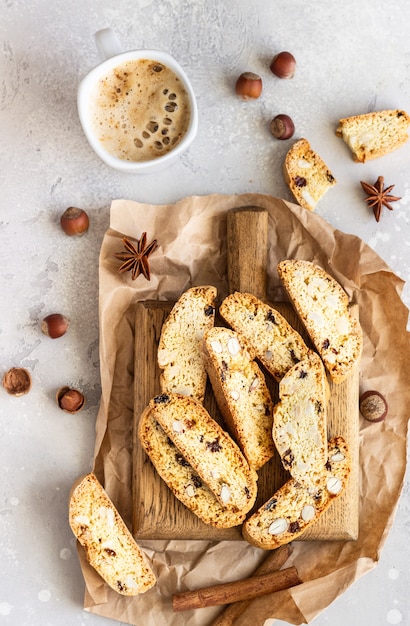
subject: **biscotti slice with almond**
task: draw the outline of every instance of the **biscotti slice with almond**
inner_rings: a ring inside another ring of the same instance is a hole
[[[273,456],[275,449],[272,437],[272,417],[273,403],[263,374],[250,352],[245,339],[233,330],[225,327],[215,327],[205,333],[203,344],[204,361],[216,400],[229,431],[241,449],[251,467],[258,470]]]
[[[288,151],[285,158],[283,166],[284,179],[298,204],[307,209],[313,211],[320,200],[330,188],[336,184],[336,180],[329,168],[322,159],[311,147],[309,143],[306,139],[302,138],[295,142]]]
[[[178,394],[162,394],[152,399],[149,406],[152,410],[154,417],[183,456],[212,491],[222,506],[237,513],[247,513],[252,507],[255,501],[257,493],[257,474],[249,465],[238,446],[233,440],[209,414],[201,403],[192,398]]]
[[[350,313],[348,296],[339,283],[319,266],[309,261],[301,260],[284,260],[278,264],[278,274],[293,305],[298,315],[322,359],[334,383],[341,383],[348,377],[361,356],[363,339],[359,321]]]
[[[119,513],[96,477],[92,472],[78,480],[71,490],[69,505],[69,524],[75,536],[84,549],[87,560],[90,564],[113,590],[124,596],[134,596],[147,591],[156,583],[156,577],[143,550],[138,546]]]
[[[300,335],[275,308],[265,303],[251,294],[242,292],[235,292],[224,299],[219,310],[220,314],[229,325],[246,339],[256,357],[278,382],[292,366],[306,356],[310,351]]]
[[[321,480],[328,457],[327,442],[327,405],[330,394],[324,366],[319,356],[313,352],[307,357],[292,367],[279,383],[279,402],[274,406],[272,436],[284,467],[294,479],[309,488],[315,489]]]
[[[410,117],[404,110],[385,110],[353,116],[341,119],[335,134],[342,138],[350,149],[356,162],[365,162],[385,155],[399,148],[409,140],[408,129],[410,125]]]
[[[347,444],[342,437],[335,437],[328,441],[329,458],[319,484],[315,490],[304,487],[296,480],[292,478],[284,485],[244,523],[242,531],[244,538],[254,546],[267,550],[273,550],[283,545],[300,538],[303,533],[319,519],[335,499],[344,492],[351,469],[351,458]]]
[[[215,310],[214,302],[218,291],[212,286],[196,286],[185,291],[173,307],[162,327],[158,348],[158,364],[161,370],[160,381],[162,393],[178,393],[193,397],[202,402],[205,394],[207,377],[201,354],[200,344],[205,331],[214,326]]]
[[[245,513],[238,514],[222,506],[215,496],[175,446],[155,419],[151,409],[147,407],[141,416],[138,429],[138,434],[141,444],[159,475],[179,500],[205,523],[209,524],[217,528],[230,528],[241,524],[245,518]]]

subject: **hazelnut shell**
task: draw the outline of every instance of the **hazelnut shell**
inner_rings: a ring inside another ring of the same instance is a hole
[[[270,67],[271,71],[279,78],[284,79],[289,79],[293,77],[296,69],[296,62],[295,58],[292,53],[286,51],[282,51],[274,56],[271,62]]]
[[[68,318],[63,315],[59,313],[55,313],[49,315],[44,318],[41,325],[41,329],[44,334],[49,337],[53,339],[58,338],[64,335],[67,331],[69,326],[69,322]]]
[[[359,405],[360,412],[365,419],[371,422],[381,422],[386,418],[388,410],[388,405],[386,400],[382,394],[375,390],[370,390],[365,392],[360,396]]]
[[[60,224],[63,231],[69,236],[83,235],[88,230],[89,226],[89,218],[86,212],[82,209],[75,207],[68,207],[65,211],[61,216],[60,220]]]
[[[56,399],[57,403],[61,410],[68,413],[73,414],[77,413],[83,409],[85,405],[86,400],[83,394],[79,390],[71,388],[67,386],[62,386],[64,387],[59,388],[56,394]]]
[[[281,140],[285,140],[290,138],[294,135],[295,129],[294,123],[290,116],[283,114],[279,114],[271,120],[270,127],[271,132],[274,137]]]
[[[6,391],[11,395],[18,397],[26,394],[31,390],[32,380],[30,372],[27,369],[14,367],[6,372],[3,378],[3,385]]]
[[[263,85],[262,80],[260,76],[252,72],[243,72],[238,78],[236,82],[235,88],[236,94],[244,100],[253,100],[259,98],[262,92]]]

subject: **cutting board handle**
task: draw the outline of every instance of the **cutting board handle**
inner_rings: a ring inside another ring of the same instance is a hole
[[[251,293],[262,300],[266,299],[267,253],[268,211],[260,207],[250,206],[232,209],[227,214],[227,260],[228,282],[230,293],[237,291]]]

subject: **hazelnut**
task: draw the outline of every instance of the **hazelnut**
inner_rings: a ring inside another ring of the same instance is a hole
[[[83,409],[86,401],[84,396],[81,392],[76,389],[71,388],[66,386],[60,388],[57,392],[56,397],[57,402],[60,408],[64,411],[70,413],[77,413]]]
[[[295,126],[292,119],[289,115],[285,115],[284,113],[280,113],[274,117],[270,124],[270,131],[276,139],[290,139],[293,135],[295,131]]]
[[[274,56],[271,62],[270,67],[273,74],[282,79],[289,79],[293,77],[295,72],[296,66],[296,62],[295,58],[291,53],[286,51],[283,51]]]
[[[359,402],[359,408],[362,415],[365,419],[371,422],[381,422],[386,418],[388,410],[388,404],[384,397],[380,392],[373,390],[365,391],[360,397]]]
[[[49,315],[44,318],[41,325],[41,329],[44,334],[49,337],[53,339],[58,338],[62,336],[67,332],[69,325],[69,320],[63,315],[58,313],[54,313]]]
[[[213,351],[217,353],[221,353],[223,352],[223,348],[221,344],[218,340],[212,340],[210,343],[210,345]]]
[[[326,486],[328,491],[331,495],[338,495],[341,491],[343,487],[342,481],[337,477],[333,476],[329,476],[327,480]]]
[[[172,428],[175,433],[183,433],[185,429],[184,428],[183,423],[179,420],[174,420],[172,424]]]
[[[3,378],[3,385],[6,391],[11,395],[18,397],[26,394],[30,391],[32,382],[31,375],[27,369],[23,368],[14,367],[6,372]]]
[[[268,533],[272,535],[277,535],[282,534],[282,533],[287,531],[289,525],[287,520],[284,518],[276,518],[270,525],[268,529]]]
[[[231,491],[227,484],[222,484],[221,488],[220,495],[221,500],[224,505],[227,505],[231,498]]]
[[[250,100],[259,98],[262,92],[262,80],[260,76],[252,72],[243,72],[237,80],[235,89],[238,96],[245,100]]]
[[[81,235],[85,233],[88,229],[89,225],[89,219],[87,213],[82,209],[74,207],[68,207],[62,215],[60,219],[60,223],[63,230],[66,234],[70,236]]]
[[[241,347],[239,342],[237,338],[235,337],[230,337],[230,338],[227,345],[228,351],[233,357],[237,355],[241,350]]]
[[[314,506],[309,504],[305,504],[307,505],[304,505],[301,511],[301,516],[302,520],[308,523],[314,519],[316,515],[316,510]]]

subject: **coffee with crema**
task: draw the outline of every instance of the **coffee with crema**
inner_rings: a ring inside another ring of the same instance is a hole
[[[98,81],[92,98],[93,106],[91,113],[94,132],[105,149],[110,153],[120,159],[130,161],[145,161],[157,158],[169,152],[179,143],[186,133],[190,122],[190,108],[188,95],[178,76],[164,64],[148,59],[139,59],[125,62],[111,70]]]

